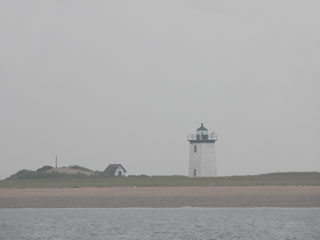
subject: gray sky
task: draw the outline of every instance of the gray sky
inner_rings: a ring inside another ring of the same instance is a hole
[[[271,0],[267,1],[247,0],[195,0],[129,1],[29,0],[22,1],[1,0],[0,8],[0,178],[4,178],[23,168],[36,169],[44,165],[53,165],[56,153],[60,158],[60,164],[65,166],[75,164],[102,171],[109,163],[122,163],[131,174],[187,174],[188,164],[188,144],[186,134],[194,132],[202,121],[209,130],[218,133],[219,140],[216,144],[218,168],[218,175],[233,175],[254,174],[278,171],[320,171],[320,6],[319,0]]]

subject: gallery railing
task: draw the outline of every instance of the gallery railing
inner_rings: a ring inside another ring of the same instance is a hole
[[[210,133],[212,134],[191,134],[187,136],[187,140],[189,141],[202,140],[207,140],[216,141],[217,139],[217,135],[214,133]]]

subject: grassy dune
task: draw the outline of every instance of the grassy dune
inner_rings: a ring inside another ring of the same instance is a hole
[[[74,188],[85,187],[112,187],[121,186],[126,187],[135,186],[139,187],[164,186],[320,186],[320,172],[289,172],[287,173],[275,173],[256,175],[221,177],[199,178],[189,178],[185,176],[140,176],[118,177],[81,177],[79,176],[75,177],[53,178],[29,179],[8,179],[0,181],[0,188],[61,188],[70,187]]]

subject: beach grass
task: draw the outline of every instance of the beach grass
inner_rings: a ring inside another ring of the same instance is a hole
[[[59,178],[20,179],[10,179],[0,180],[0,188],[62,188],[101,187],[150,187],[159,186],[163,187],[186,186],[320,186],[320,172],[289,172],[287,173],[273,173],[257,175],[238,176],[216,177],[195,178],[191,178],[184,176],[139,176],[117,177],[107,177],[97,176],[93,177],[77,176],[71,176]]]

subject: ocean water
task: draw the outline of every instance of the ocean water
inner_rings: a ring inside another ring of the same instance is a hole
[[[201,239],[246,240],[250,239],[259,240],[287,240],[291,239],[320,240],[320,208],[296,208],[292,209],[284,208],[168,208],[164,209],[140,208],[100,209],[86,209],[0,209],[0,240],[14,240],[75,239],[80,240],[99,239],[137,239],[141,240],[164,239],[173,239],[196,240]]]

